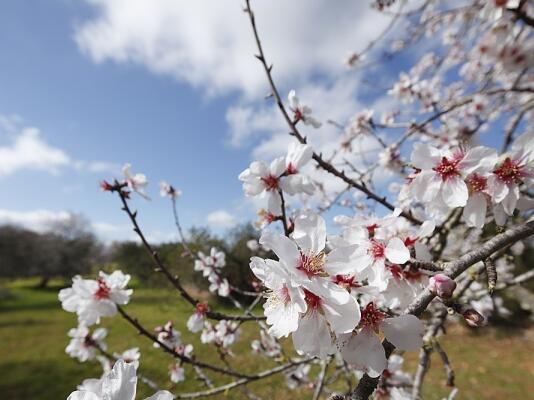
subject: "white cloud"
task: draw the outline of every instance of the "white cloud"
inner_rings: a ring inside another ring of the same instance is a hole
[[[211,94],[237,90],[249,95],[267,94],[267,86],[258,62],[253,56],[256,51],[247,16],[242,10],[242,1],[229,0],[205,1],[171,0],[85,0],[94,7],[96,17],[78,26],[74,36],[80,48],[96,62],[108,60],[138,63],[157,73],[169,75],[204,89]],[[311,74],[337,74],[345,71],[342,62],[348,50],[357,50],[376,35],[389,19],[370,8],[368,2],[347,0],[337,1],[334,6],[330,0],[315,1],[301,0],[253,1],[257,23],[266,51],[274,65],[275,78],[282,83],[307,81]]]
[[[54,211],[42,209],[29,211],[17,211],[2,209],[0,209],[0,225],[14,225],[21,226],[27,229],[38,232],[44,232],[49,230],[56,224],[69,221],[73,217],[72,213],[65,211]]]
[[[93,173],[107,173],[117,175],[120,173],[120,164],[104,161],[83,161],[75,160],[62,149],[48,143],[43,136],[38,128],[32,127],[23,127],[23,119],[17,115],[5,116],[0,114],[0,130],[4,132],[5,136],[11,139],[8,143],[0,147],[0,177],[10,175],[19,171],[26,170],[31,170],[42,171],[53,174],[57,174],[61,169],[67,167],[82,171]]]
[[[0,147],[0,176],[8,175],[20,170],[28,169],[45,171],[51,173],[57,173],[60,168],[69,165],[71,161],[70,157],[61,149],[52,146],[45,142],[37,128],[24,128],[19,135],[15,137],[14,141],[10,144],[6,146]]]
[[[139,64],[154,73],[170,76],[200,89],[209,96],[238,93],[237,101],[227,109],[226,120],[229,126],[229,143],[236,147],[253,144],[252,155],[255,159],[269,160],[285,153],[288,143],[293,139],[288,134],[288,128],[271,99],[264,99],[269,91],[265,75],[258,61],[253,55],[257,53],[248,17],[242,10],[243,1],[219,0],[210,2],[179,0],[85,0],[95,9],[94,17],[77,26],[74,37],[80,49],[96,63],[108,61]],[[300,99],[314,109],[314,115],[324,123],[320,130],[304,127],[303,131],[316,152],[329,156],[339,145],[342,132],[335,126],[325,122],[330,119],[344,124],[352,115],[365,108],[359,101],[366,90],[359,84],[361,76],[343,65],[343,60],[349,52],[361,50],[388,25],[390,18],[371,9],[368,2],[347,0],[332,1],[326,0],[252,1],[260,36],[268,59],[274,65],[273,76],[284,99],[290,89],[296,89]],[[364,138],[355,145],[354,154],[344,154],[333,161],[341,164],[344,158],[360,168],[364,164],[363,152],[376,158],[376,141]],[[234,225],[236,219],[225,211],[211,213],[211,225]],[[327,190],[338,190],[344,187],[343,183],[327,178]],[[309,167],[310,173],[316,178],[323,176],[325,172]],[[379,71],[375,69],[374,83],[383,80]]]
[[[235,217],[231,214],[224,210],[217,210],[207,215],[206,221],[211,227],[224,229],[229,228],[235,226],[237,222]]]

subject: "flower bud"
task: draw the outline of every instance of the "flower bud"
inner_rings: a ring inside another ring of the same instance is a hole
[[[463,316],[467,324],[473,327],[479,327],[483,326],[484,322],[484,317],[474,309],[468,309],[463,312]]]
[[[429,279],[429,290],[434,294],[444,299],[448,299],[452,297],[453,292],[457,285],[455,281],[449,277],[443,274],[436,274]]]

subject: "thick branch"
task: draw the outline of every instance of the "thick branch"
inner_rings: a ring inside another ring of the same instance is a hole
[[[494,237],[479,247],[479,248],[467,253],[458,259],[444,264],[444,273],[452,278],[456,278],[471,266],[476,263],[484,260],[500,249],[534,234],[534,220],[521,225],[516,226]],[[364,374],[354,391],[347,397],[352,400],[367,400],[376,388],[379,378],[372,378]],[[427,287],[411,304],[407,309],[405,313],[419,316],[426,309],[435,296]],[[393,352],[394,346],[385,339],[383,345],[386,351],[387,358]]]

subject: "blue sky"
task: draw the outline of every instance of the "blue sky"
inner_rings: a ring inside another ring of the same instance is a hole
[[[271,105],[264,100],[267,89],[262,71],[252,56],[254,49],[249,27],[239,1],[227,0],[210,4],[157,0],[153,2],[113,0],[47,0],[28,2],[9,0],[0,4],[0,135],[0,153],[10,155],[0,162],[0,220],[42,229],[52,220],[68,212],[82,213],[91,220],[98,234],[106,240],[131,237],[128,224],[118,207],[117,200],[98,190],[98,180],[119,175],[120,164],[131,161],[134,171],[144,172],[149,178],[152,203],[134,200],[150,236],[159,241],[174,236],[168,203],[158,198],[157,183],[164,178],[184,191],[180,206],[184,226],[206,225],[211,212],[218,233],[237,222],[254,219],[255,205],[244,199],[237,176],[253,158],[269,159],[283,153],[288,141],[287,130]],[[337,34],[347,30],[354,46],[373,36],[366,27],[386,23],[365,5],[355,6],[348,1],[337,10],[332,10],[325,1],[306,7],[277,1],[269,5],[257,2],[257,13],[271,59],[280,67],[275,74],[285,92],[295,86],[318,106],[330,103],[341,94],[349,99],[341,109],[326,114],[344,119],[359,108],[355,94],[358,89],[357,80],[347,74],[342,61],[351,48],[339,43]],[[363,22],[357,30],[347,15],[347,9]],[[299,10],[303,23],[293,24],[290,16]],[[317,138],[318,146],[331,142],[332,134]],[[324,25],[323,32],[316,33],[319,18]],[[26,147],[20,144],[26,138]]]
[[[116,199],[99,191],[98,180],[120,176],[120,165],[130,161],[135,172],[144,172],[150,181],[151,202],[133,199],[150,239],[161,241],[175,237],[169,206],[158,194],[158,182],[165,179],[184,191],[179,203],[184,227],[211,225],[219,234],[236,223],[255,220],[255,211],[264,204],[244,199],[237,176],[254,159],[269,160],[284,153],[291,138],[272,101],[264,100],[269,91],[263,71],[254,56],[255,46],[241,0],[222,0],[215,2],[175,0],[43,0],[32,2],[7,0],[0,3],[0,185],[0,223],[17,223],[40,231],[53,221],[64,218],[70,212],[81,213],[90,219],[93,229],[104,241],[134,237]],[[390,19],[369,8],[369,3],[339,0],[334,8],[329,0],[252,1],[267,56],[274,65],[273,73],[282,94],[294,88],[304,103],[311,105],[318,120],[332,119],[343,124],[364,108],[374,108],[376,117],[399,106],[386,93],[402,71],[410,68],[410,62],[428,50],[423,45],[385,66],[372,66],[364,77],[343,65],[348,53],[361,50],[386,27]],[[324,124],[320,130],[303,129],[315,150],[327,154],[340,144],[340,131],[332,125]],[[377,145],[373,139],[365,138],[357,145],[372,158]],[[342,189],[344,185],[331,179],[326,182],[330,191]],[[399,38],[406,30],[400,25],[391,37]],[[353,164],[362,162],[357,155],[351,155]],[[321,172],[313,171],[315,178],[321,179]]]
[[[180,202],[185,226],[205,224],[205,216],[214,210],[235,208],[240,199],[240,184],[235,177],[249,162],[248,152],[228,146],[225,112],[232,95],[209,99],[201,92],[168,76],[154,75],[137,65],[120,65],[111,63],[96,65],[81,53],[73,38],[73,27],[90,14],[86,6],[65,1],[49,1],[29,2],[9,1],[0,5],[0,48],[3,54],[0,77],[0,113],[16,125],[13,130],[2,128],[0,146],[10,146],[22,128],[31,126],[39,129],[43,140],[51,146],[61,149],[74,161],[102,161],[119,165],[128,160],[151,178],[151,191],[155,201],[142,205],[141,219],[150,220],[149,230],[172,233],[167,204],[157,198],[157,180],[161,178],[173,182],[185,192]],[[117,200],[98,191],[98,179],[110,177],[111,171],[92,172],[69,166],[60,168],[54,173],[23,168],[0,178],[2,194],[1,209],[21,212],[42,209],[58,212],[65,210],[84,213],[92,220],[124,225],[124,216],[118,210]]]

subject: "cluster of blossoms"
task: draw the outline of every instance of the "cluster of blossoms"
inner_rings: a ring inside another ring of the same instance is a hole
[[[265,200],[257,226],[262,231],[259,241],[249,240],[246,245],[256,256],[249,261],[251,270],[260,283],[251,282],[256,292],[240,292],[258,302],[263,294],[265,322],[258,320],[259,337],[251,342],[251,351],[280,365],[286,358],[280,339],[290,336],[299,357],[294,357],[284,373],[288,388],[317,388],[319,379],[309,378],[312,368],[306,357],[319,358],[325,366],[330,362],[363,380],[363,373],[380,378],[374,398],[400,400],[418,398],[413,378],[401,370],[403,359],[397,354],[386,357],[387,342],[402,351],[418,350],[428,338],[433,319],[425,323],[407,312],[419,296],[438,296],[426,309],[435,316],[452,309],[470,326],[480,326],[496,314],[509,315],[501,297],[492,296],[497,275],[507,283],[514,279],[514,263],[499,254],[493,268],[480,261],[470,267],[470,276],[455,277],[438,260],[453,260],[479,246],[494,229],[493,220],[499,227],[529,216],[533,207],[532,192],[534,185],[534,144],[531,70],[534,65],[534,40],[528,29],[532,5],[516,0],[473,0],[463,7],[448,7],[437,1],[424,2],[421,8],[403,13],[420,24],[393,43],[389,57],[425,35],[442,38],[439,48],[424,55],[409,71],[396,73],[388,94],[406,108],[382,112],[380,122],[371,108],[358,111],[345,124],[330,121],[339,128],[339,149],[314,145],[314,151],[301,131],[322,127],[309,106],[302,104],[294,91],[289,92],[287,110],[280,104],[292,133],[299,141],[290,144],[287,154],[268,163],[255,161],[239,175],[245,195]],[[98,358],[106,371],[102,379],[84,383],[71,399],[131,399],[135,393],[135,372],[140,354],[135,348],[114,356],[120,361],[110,370],[109,360],[99,358],[99,350],[105,350],[106,331],[100,327],[91,333],[88,327],[117,312],[117,306],[127,303],[132,291],[125,288],[130,276],[117,272],[110,275],[102,273],[97,281],[74,277],[73,286],[59,293],[64,309],[78,314],[80,326],[68,332],[71,340],[66,352],[82,361]],[[190,332],[200,334],[201,342],[214,345],[223,361],[239,338],[242,321],[258,318],[248,309],[240,322],[223,319],[210,323],[207,303],[188,300],[196,308],[186,323]],[[236,288],[222,275],[226,254],[212,247],[209,254],[198,252],[193,268],[208,279],[210,293],[232,299],[238,308],[245,310],[229,293]],[[156,347],[168,347],[181,356],[170,367],[170,380],[175,383],[185,380],[184,362],[193,359],[193,346],[183,344],[181,335],[172,322],[156,329]],[[146,198],[147,176],[133,173],[129,164],[123,166],[124,180],[101,184],[104,190],[120,192],[123,202],[133,191]],[[348,195],[306,174],[311,160],[355,190]],[[356,152],[356,138],[375,141],[380,149],[373,161],[352,164],[349,156]],[[382,172],[399,179],[390,181],[390,190],[399,194],[393,203],[382,196],[374,178]],[[506,132],[501,154],[485,145],[483,134],[490,131],[490,122],[495,130]],[[350,214],[333,217],[338,234],[327,236],[327,223],[320,214],[338,206],[350,209]],[[160,195],[174,201],[181,192],[166,182],[160,182]],[[393,210],[391,214],[377,216],[364,196]],[[366,56],[352,52],[347,64],[356,68]],[[110,389],[110,380],[125,384],[120,398]],[[378,11],[391,7],[395,1],[374,1]],[[334,199],[313,211],[319,196]],[[503,252],[520,254],[523,249],[503,248]],[[150,399],[167,399],[167,392],[160,392]],[[306,206],[294,207],[296,195]],[[281,222],[284,234],[280,233],[273,222]]]
[[[271,335],[262,329],[260,332],[260,340],[256,339],[251,342],[251,346],[253,353],[260,354],[268,358],[273,358],[275,359],[281,356],[282,350],[280,343]]]
[[[88,326],[99,323],[101,317],[111,317],[117,314],[117,305],[124,305],[128,303],[133,290],[131,289],[125,289],[130,279],[130,275],[124,274],[118,270],[109,275],[100,271],[98,279],[84,279],[79,276],[75,276],[72,281],[72,287],[63,289],[59,293],[59,298],[65,311],[74,312],[78,315],[78,320],[81,325]]]
[[[65,311],[77,313],[79,326],[70,330],[68,334],[71,339],[65,351],[72,357],[82,362],[95,359],[101,351],[106,350],[106,346],[103,341],[107,334],[107,330],[103,328],[98,328],[91,333],[88,327],[99,323],[101,317],[111,317],[117,314],[117,306],[127,304],[132,293],[132,289],[125,289],[130,279],[130,275],[126,275],[119,271],[115,271],[111,274],[100,272],[97,280],[83,278],[79,276],[75,276],[72,281],[72,287],[63,289],[59,293],[59,298]]]
[[[299,214],[295,219],[294,230],[290,238],[275,232],[264,231],[260,240],[261,245],[270,249],[278,256],[278,261],[253,257],[250,266],[256,276],[269,290],[264,307],[270,334],[278,338],[291,335],[297,353],[324,358],[340,350],[346,361],[377,377],[387,365],[384,350],[376,333],[381,332],[400,349],[416,350],[422,343],[422,324],[415,316],[405,315],[389,318],[381,309],[389,304],[402,302],[387,290],[390,283],[397,284],[410,276],[407,264],[410,259],[410,249],[423,235],[412,236],[406,235],[403,241],[399,236],[389,237],[388,228],[397,217],[393,215],[382,219],[375,218],[367,221],[347,221],[343,236],[329,238],[327,247],[326,224],[322,217],[311,213]]]
[[[261,218],[256,226],[263,227],[282,218],[283,211],[282,207],[283,193],[290,195],[303,194],[311,195],[314,191],[314,186],[311,181],[305,174],[301,173],[301,169],[310,161],[313,155],[313,150],[309,145],[291,143],[287,155],[273,160],[270,165],[260,161],[252,162],[249,167],[240,174],[239,178],[243,183],[243,188],[245,195],[249,197],[260,196],[267,198],[267,209],[262,209],[258,214]]]
[[[221,320],[214,326],[209,322],[206,321],[200,337],[202,343],[206,344],[213,343],[220,349],[225,351],[229,351],[229,347],[238,339],[240,333],[239,324],[234,321]]]
[[[207,278],[210,283],[209,290],[213,293],[217,293],[219,296],[226,297],[230,294],[230,286],[228,280],[221,275],[221,269],[226,266],[225,253],[213,247],[212,247],[209,255],[206,255],[202,252],[198,252],[198,257],[195,261],[194,270],[202,272],[203,276]]]
[[[183,344],[181,338],[181,334],[174,326],[173,321],[168,321],[165,325],[156,327],[155,331],[157,334],[157,341],[152,345],[156,348],[159,348],[161,344],[179,354],[188,358],[191,358],[193,351],[193,345],[189,344]],[[185,371],[182,365],[182,361],[180,360],[171,364],[169,373],[171,382],[177,383],[185,380]]]
[[[534,133],[525,133],[515,141],[509,152],[503,154],[499,157],[494,149],[482,146],[467,149],[461,148],[438,148],[425,144],[415,144],[411,157],[411,163],[416,172],[409,177],[403,193],[406,198],[412,198],[423,203],[426,211],[435,218],[442,219],[454,208],[463,207],[462,219],[470,227],[482,228],[486,222],[487,211],[491,209],[497,225],[504,225],[507,217],[513,215],[516,208],[525,209],[531,205],[529,201],[521,197],[520,186],[524,185],[526,189],[532,188],[534,184]]]

